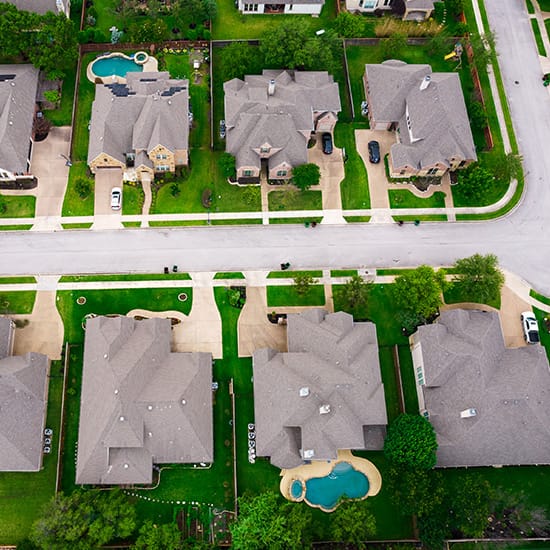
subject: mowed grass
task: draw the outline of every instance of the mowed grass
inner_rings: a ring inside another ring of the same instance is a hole
[[[28,536],[33,522],[40,517],[42,508],[55,494],[55,487],[57,468],[57,453],[59,442],[63,375],[60,361],[55,361],[51,365],[49,384],[48,404],[46,426],[53,430],[51,453],[43,456],[43,468],[38,472],[0,472],[0,540],[2,544],[17,544]]]
[[[453,282],[446,286],[444,293],[444,300],[446,304],[452,304],[472,301],[471,296],[466,293],[463,285],[459,282]],[[501,299],[500,294],[494,299],[490,300],[485,304],[500,310],[501,303]]]
[[[441,208],[445,207],[445,193],[438,191],[434,192],[430,197],[423,198],[415,195],[410,191],[405,189],[401,190],[394,190],[392,189],[388,191],[389,195],[390,205],[391,208]]]
[[[0,212],[0,218],[30,218],[34,217],[35,211],[36,198],[31,195],[0,195],[0,201],[6,206],[6,210],[4,212]]]
[[[294,192],[291,190],[271,190],[268,195],[269,211],[302,210],[322,210],[322,192],[309,190],[305,191]]]
[[[122,212],[123,215],[138,215],[142,213],[142,211],[144,200],[144,191],[140,184],[134,185],[124,184],[123,189]]]
[[[324,289],[324,285],[311,285],[304,294],[299,294],[294,286],[267,286],[267,303],[268,307],[301,306],[323,306],[326,301]]]
[[[22,291],[0,290],[0,314],[8,314],[12,313],[21,314],[28,314],[32,312],[36,296],[36,291]]]
[[[74,162],[69,171],[69,177],[64,199],[62,211],[62,216],[93,216],[94,212],[94,182],[93,177],[88,177],[87,164],[83,161]],[[79,196],[76,190],[76,183],[79,178],[87,179],[91,185],[91,190],[89,195],[84,199]]]

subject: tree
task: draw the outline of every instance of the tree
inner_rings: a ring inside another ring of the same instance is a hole
[[[292,171],[292,183],[302,191],[308,190],[313,185],[319,184],[321,175],[319,166],[317,164],[309,163],[294,167]]]
[[[204,13],[207,19],[212,19],[216,16],[217,12],[217,7],[216,0],[204,0],[202,1]]]
[[[491,32],[480,35],[476,33],[470,35],[470,42],[473,53],[473,64],[477,69],[479,71],[486,71],[487,65],[491,63],[496,51],[495,48],[495,35]]]
[[[523,170],[522,163],[523,158],[519,155],[511,152],[507,154],[502,152],[493,151],[491,154],[486,156],[483,161],[483,165],[489,170],[496,179],[508,185],[513,179],[521,179]]]
[[[444,507],[438,507],[433,510],[431,514],[425,515],[418,519],[419,537],[424,547],[429,550],[443,550],[445,539],[449,536],[449,531],[447,523],[446,510]]]
[[[78,550],[82,550],[104,545],[116,538],[124,538],[129,536],[134,532],[136,524],[136,515],[135,510],[129,503],[125,495],[118,490],[106,492],[91,491],[78,491],[68,496],[59,494],[55,497],[45,506],[41,517],[33,524],[29,538],[38,548],[47,549],[55,548],[60,549],[70,548]]]
[[[340,504],[336,510],[332,513],[333,518],[332,525],[332,539],[338,541],[353,544],[356,548],[361,549],[366,548],[365,541],[376,532],[376,521],[374,515],[370,512],[367,501],[348,501]]]
[[[354,38],[363,36],[365,25],[363,15],[356,15],[346,11],[343,11],[339,13],[334,22],[334,28],[339,36],[345,38]]]
[[[430,422],[421,415],[402,414],[389,426],[384,445],[384,452],[386,456],[394,465],[422,469],[430,469],[436,464],[436,458],[437,442],[435,432]]]
[[[92,186],[89,180],[81,177],[76,179],[75,186],[75,190],[80,198],[84,200],[90,195]]]
[[[463,12],[464,8],[464,0],[445,0],[445,7],[449,10],[453,17],[458,17]]]
[[[462,286],[463,294],[469,297],[470,301],[485,304],[498,299],[502,287],[505,281],[504,275],[498,267],[498,258],[493,254],[488,254],[484,256],[479,254],[474,254],[473,256],[457,260],[455,268],[457,274],[452,281]]]
[[[404,273],[396,278],[391,288],[392,294],[398,308],[402,310],[404,316],[409,316],[419,324],[433,318],[438,312],[439,307],[442,305],[442,294],[445,282],[443,271],[436,271],[430,266],[423,265],[413,270]]]
[[[305,273],[294,275],[294,287],[298,295],[305,295],[310,289],[311,285],[315,284],[319,281],[310,275],[310,274]]]
[[[372,286],[372,282],[367,282],[360,276],[356,274],[351,277],[347,282],[338,289],[339,299],[342,301],[345,308],[352,310],[359,307],[366,306]]]
[[[391,36],[380,41],[380,50],[383,60],[393,59],[398,57],[401,53],[407,46],[407,38],[405,34],[400,33],[396,33]]]
[[[494,186],[494,175],[478,163],[474,163],[464,170],[460,172],[457,179],[458,183],[456,189],[456,193],[470,204],[480,206],[479,202],[484,202],[483,200],[489,189]]]
[[[51,103],[56,104],[61,100],[61,94],[59,90],[55,89],[50,89],[52,90],[46,90],[43,95],[44,95],[45,100]]]
[[[451,529],[458,530],[465,538],[475,538],[482,537],[488,525],[488,518],[491,512],[492,496],[492,490],[489,482],[478,474],[466,474],[455,480],[449,493],[450,509],[449,520]]]
[[[478,101],[471,101],[469,108],[469,116],[471,125],[475,128],[481,130],[485,129],[488,125],[488,118],[486,110],[482,102]]]
[[[237,520],[230,526],[232,537],[233,547],[237,550],[263,550],[267,548],[309,548],[309,542],[306,538],[306,530],[311,522],[311,511],[307,506],[282,501],[281,497],[270,490],[255,496],[244,495],[238,499],[239,505],[239,514]]]
[[[235,178],[236,174],[236,164],[235,157],[229,153],[223,153],[218,160],[218,164],[223,176],[228,179]]]
[[[130,26],[129,35],[131,41],[137,43],[155,43],[164,41],[168,35],[168,29],[166,23],[161,19],[146,19],[145,21],[133,24]]]
[[[132,547],[137,550],[162,550],[166,549],[177,550],[181,550],[183,546],[181,539],[181,533],[175,523],[156,525],[150,520],[146,520],[139,531],[139,535]]]
[[[229,46],[222,48],[220,56],[220,64],[223,80],[226,81],[236,78],[242,78],[247,74],[252,74],[261,72],[262,64],[262,56],[260,50],[257,46],[252,46],[244,42],[232,42]]]

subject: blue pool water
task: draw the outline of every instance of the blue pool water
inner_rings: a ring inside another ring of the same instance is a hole
[[[294,480],[291,486],[291,496],[296,499],[302,496],[303,491],[303,487],[301,482],[297,480]]]
[[[116,56],[118,57],[100,58],[93,62],[92,71],[97,76],[103,77],[115,75],[124,78],[128,72],[143,72],[143,66],[137,64],[132,60]]]
[[[317,505],[326,510],[331,510],[338,502],[341,497],[345,497],[353,499],[363,497],[368,493],[369,487],[369,483],[367,477],[361,472],[354,469],[352,465],[346,462],[341,462],[336,464],[330,474],[321,478],[312,478],[306,481],[306,493],[305,498],[311,503]]]

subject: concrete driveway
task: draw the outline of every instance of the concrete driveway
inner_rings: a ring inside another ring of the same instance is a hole
[[[94,204],[94,220],[93,229],[123,228],[121,221],[122,209],[116,211],[111,209],[111,191],[113,187],[118,187],[123,188],[122,179],[122,170],[119,168],[102,168],[97,170],[95,177]],[[121,202],[124,203],[124,195]]]
[[[388,183],[386,178],[384,158],[389,152],[391,147],[396,141],[395,133],[384,130],[355,130],[355,135],[357,150],[363,161],[368,174],[368,180],[371,204],[371,209],[380,208],[389,208],[389,200],[387,187]],[[375,140],[379,142],[381,159],[378,164],[374,164],[369,161],[368,150],[368,141]]]
[[[345,177],[342,149],[334,147],[332,154],[327,155],[322,152],[322,145],[319,138],[315,147],[308,150],[308,162],[316,164],[320,167],[321,175],[320,188],[322,191],[322,206],[324,210],[341,210],[342,208],[340,189],[340,183]],[[318,187],[313,188],[318,190]]]

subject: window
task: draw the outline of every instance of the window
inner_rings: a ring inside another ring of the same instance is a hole
[[[285,170],[280,170],[276,172],[277,177],[283,177],[287,176],[287,171]]]
[[[156,159],[160,160],[164,160],[167,159],[167,155],[165,154],[157,154],[156,157]]]
[[[418,380],[419,385],[424,385],[425,382],[424,377],[424,372],[422,366],[420,366],[416,368],[417,382]]]
[[[157,171],[169,171],[170,169],[169,165],[157,165],[156,168]]]
[[[458,168],[461,168],[465,166],[467,161],[465,160],[463,160],[459,163]]]
[[[290,4],[289,7],[289,11],[292,11],[293,7],[293,4]]]
[[[427,173],[427,175],[433,175],[437,174],[438,170],[438,168],[436,167],[432,168],[430,168]]]
[[[263,146],[260,148],[260,152],[263,153],[268,153],[269,151],[269,147],[267,146]]]
[[[243,176],[246,177],[251,177],[252,175],[252,170],[243,170]]]

